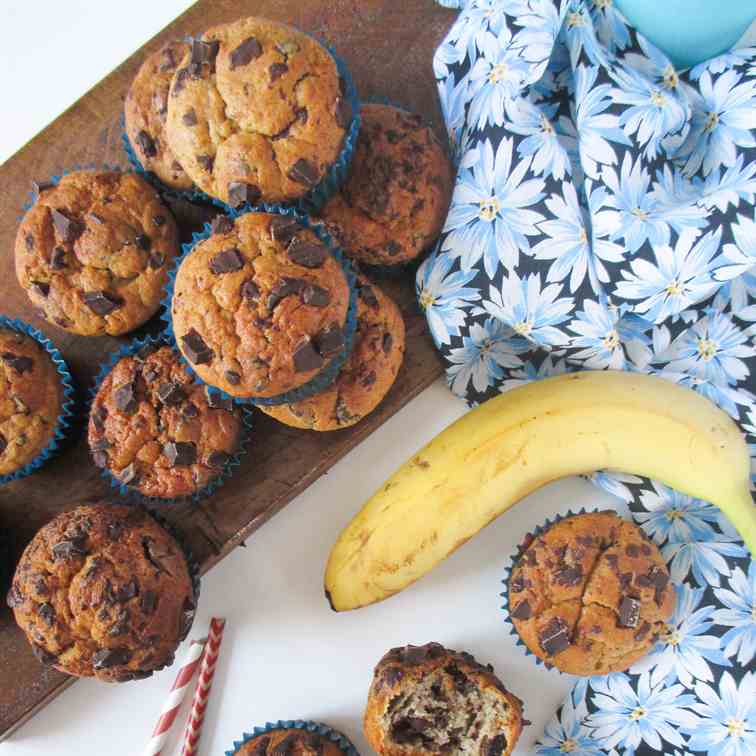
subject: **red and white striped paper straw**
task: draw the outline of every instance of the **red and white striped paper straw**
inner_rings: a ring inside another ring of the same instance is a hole
[[[201,735],[202,727],[215,671],[225,626],[225,619],[219,618],[212,618],[194,695],[191,710],[187,722],[181,756],[196,756],[197,748]]]
[[[169,695],[162,709],[161,713],[150,740],[143,751],[143,756],[158,756],[161,752],[190,684],[199,665],[204,646],[204,640],[192,641],[174,682]]]

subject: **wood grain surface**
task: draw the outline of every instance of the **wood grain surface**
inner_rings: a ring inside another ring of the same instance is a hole
[[[328,41],[349,66],[363,100],[387,98],[425,116],[442,136],[443,131],[431,66],[432,53],[450,25],[455,14],[425,0],[201,0],[115,70],[0,168],[0,243],[5,254],[0,258],[1,313],[24,319],[49,335],[64,354],[75,378],[79,395],[79,411],[99,365],[123,340],[108,337],[86,338],[66,333],[42,321],[15,281],[12,252],[17,225],[33,179],[43,179],[73,166],[127,165],[121,146],[120,121],[124,95],[143,58],[170,39],[201,32],[210,25],[253,14],[289,23]],[[407,327],[406,361],[389,395],[372,415],[353,428],[324,435],[287,428],[258,412],[252,449],[231,481],[205,503],[161,511],[184,532],[205,572],[332,466],[340,458],[441,374],[441,365],[414,299],[411,275],[384,284],[402,308]],[[35,531],[55,514],[80,502],[108,495],[110,490],[89,460],[81,426],[75,429],[67,449],[38,473],[0,488],[0,523],[13,532],[16,557]],[[0,614],[0,737],[4,738],[74,680],[39,665],[3,603]],[[181,202],[171,203],[186,237],[213,213]],[[133,336],[159,330],[157,317]]]

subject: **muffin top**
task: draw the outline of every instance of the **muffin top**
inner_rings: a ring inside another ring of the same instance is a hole
[[[289,728],[271,730],[252,738],[234,752],[240,756],[343,756],[343,752],[337,744],[328,738],[316,732],[309,732],[301,729]]]
[[[661,632],[674,609],[675,595],[663,557],[641,529],[611,512],[578,514],[557,522],[533,540],[520,556],[509,580],[509,606],[511,619],[518,633],[532,653],[565,672],[582,676],[599,675],[625,670],[646,653]]]
[[[26,634],[39,661],[76,676],[93,676],[110,682],[144,678],[172,662],[176,648],[192,626],[196,599],[186,557],[173,537],[141,508],[101,502],[81,506],[63,513],[39,530],[23,553],[8,594],[8,604],[14,611],[16,622]]]
[[[389,297],[362,275],[357,276],[357,324],[352,351],[334,382],[323,391],[309,398],[293,403],[260,407],[265,413],[290,426],[322,431],[337,430],[354,424],[367,415],[377,406],[392,386],[403,360],[405,341],[404,321],[398,307]]]
[[[206,486],[224,471],[238,448],[242,431],[241,410],[211,394],[188,373],[174,350],[168,346],[145,345],[136,354],[120,359],[103,381],[93,403],[88,426],[88,440],[93,459],[99,467],[106,468],[124,484],[148,497],[172,498],[192,495]]]
[[[431,128],[423,124],[420,117],[389,105],[367,104],[361,106],[361,128],[347,181],[322,209],[321,215],[347,255],[364,263],[376,265],[393,265],[407,262],[417,257],[434,242],[441,230],[449,207],[453,185],[453,171],[449,158]]]
[[[191,190],[193,183],[173,154],[165,135],[165,126],[167,118],[169,87],[175,71],[189,49],[189,45],[179,40],[174,40],[146,58],[136,75],[127,94],[124,108],[126,132],[130,143],[144,168],[154,173],[165,185],[178,190]]]
[[[64,176],[57,185],[43,185],[37,200],[24,217],[19,227],[15,247],[16,272],[20,284],[47,320],[68,331],[86,336],[123,334],[139,326],[155,313],[160,304],[168,268],[179,251],[175,221],[152,187],[137,175],[128,173],[77,171]]]
[[[272,397],[301,386],[315,376],[344,346],[343,330],[350,300],[350,287],[342,267],[318,236],[289,217],[252,211],[232,222],[224,216],[217,217],[211,237],[198,243],[180,265],[176,278],[172,306],[173,328],[181,351],[201,379],[238,397]]]
[[[312,38],[284,24],[252,17],[213,27],[194,42],[173,79],[169,96],[167,130],[169,143],[188,175],[203,191],[235,207],[248,203],[285,201],[300,198],[317,185],[340,154],[342,142],[352,118],[335,62],[327,50]]]
[[[8,328],[0,328],[0,475],[8,475],[22,468],[39,455],[53,438],[62,407],[63,395],[63,386],[55,365],[48,353],[31,337]]]

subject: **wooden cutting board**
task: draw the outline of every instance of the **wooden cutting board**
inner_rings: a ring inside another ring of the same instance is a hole
[[[121,114],[124,94],[144,57],[172,38],[198,33],[214,24],[253,14],[285,22],[325,39],[349,65],[362,100],[385,98],[423,115],[443,135],[431,63],[433,52],[456,15],[428,0],[201,0],[122,64],[0,168],[0,244],[5,253],[0,259],[1,313],[22,318],[48,334],[64,354],[76,381],[81,403],[101,362],[125,340],[107,337],[86,338],[59,331],[39,317],[16,282],[12,254],[16,228],[33,179],[43,179],[73,166],[127,165],[121,146]],[[407,328],[406,359],[394,387],[378,409],[354,428],[326,434],[290,429],[257,412],[252,449],[233,479],[207,502],[161,511],[184,532],[204,572],[230,552],[363,439],[441,374],[441,364],[414,298],[411,275],[386,283],[385,288],[401,306]],[[108,495],[110,490],[89,460],[80,425],[67,449],[38,473],[0,488],[0,522],[14,533],[16,558],[35,531],[57,513],[82,501]],[[38,664],[3,601],[0,618],[0,739],[4,738],[74,681],[70,677]],[[212,213],[181,202],[173,204],[185,241]],[[135,335],[157,331],[160,322],[157,317]]]

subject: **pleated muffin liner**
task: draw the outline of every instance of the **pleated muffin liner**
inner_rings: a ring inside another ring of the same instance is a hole
[[[0,315],[0,327],[26,335],[34,339],[46,352],[55,366],[62,389],[61,407],[52,436],[46,446],[31,461],[21,468],[11,473],[0,476],[0,485],[28,476],[37,470],[59,451],[60,445],[70,430],[74,415],[75,404],[73,378],[63,357],[52,341],[39,330],[19,319],[14,319]]]
[[[345,735],[323,723],[301,720],[279,720],[275,722],[268,722],[263,726],[255,727],[252,733],[243,733],[241,740],[233,742],[233,749],[225,751],[225,756],[234,756],[244,744],[255,738],[270,732],[295,729],[319,735],[333,742],[347,756],[359,756],[359,752],[352,743]]]
[[[225,464],[222,470],[205,486],[193,494],[179,497],[149,497],[123,483],[107,468],[100,469],[101,475],[119,495],[129,500],[148,506],[168,506],[187,503],[196,503],[210,496],[228,480],[232,477],[236,468],[240,466],[242,458],[247,452],[247,446],[250,440],[253,423],[251,411],[242,406],[242,424],[240,436],[236,451]],[[134,355],[145,346],[168,346],[172,348],[185,367],[186,363],[173,342],[164,333],[160,335],[134,339],[110,354],[109,358],[101,365],[96,377],[94,386],[90,390],[87,417],[91,415],[91,408],[105,378],[111,373],[117,362],[126,357]],[[193,378],[196,377],[189,371],[185,371]]]
[[[248,213],[267,213],[287,216],[295,220],[305,228],[311,230],[323,242],[340,265],[345,276],[350,293],[349,303],[343,330],[344,346],[341,352],[331,359],[320,372],[302,386],[272,397],[240,397],[234,396],[204,381],[194,370],[191,364],[176,346],[182,360],[198,381],[207,385],[210,391],[241,405],[269,406],[299,402],[317,394],[329,387],[335,380],[351,352],[357,325],[357,299],[356,276],[348,259],[321,224],[314,223],[309,216],[291,207],[265,204],[257,207],[231,211],[226,214],[233,221]],[[176,275],[182,263],[192,252],[196,245],[210,237],[213,233],[210,223],[204,225],[203,232],[194,232],[192,241],[183,245],[183,251],[170,272],[162,317],[166,323],[166,332],[172,343],[178,345],[173,327],[171,305],[174,293]]]
[[[549,519],[526,535],[517,548],[515,555],[510,558],[510,563],[505,569],[505,576],[501,581],[505,588],[504,592],[498,594],[505,600],[501,608],[505,614],[505,622],[509,627],[509,632],[515,639],[517,646],[521,647],[526,656],[533,657],[538,665],[543,665],[546,669],[556,671],[559,675],[566,674],[550,663],[545,661],[530,650],[518,633],[511,617],[509,584],[514,570],[523,554],[536,539],[554,525],[568,518],[587,513],[594,513],[600,510],[588,510],[582,508],[576,513],[570,510],[566,514],[557,515]]]
[[[311,213],[323,206],[327,199],[338,190],[347,177],[357,140],[361,121],[359,109],[360,102],[354,81],[346,65],[331,46],[326,44],[321,40],[315,40],[327,50],[336,63],[338,74],[344,82],[344,96],[351,108],[352,118],[345,135],[340,153],[319,183],[299,199],[279,204],[296,208],[300,212]],[[251,206],[247,204],[236,209],[196,187],[191,190],[179,190],[165,184],[151,171],[146,170],[137,156],[125,130],[125,119],[123,114],[121,118],[123,147],[130,165],[162,194],[195,203],[212,204],[225,212],[242,211]]]

